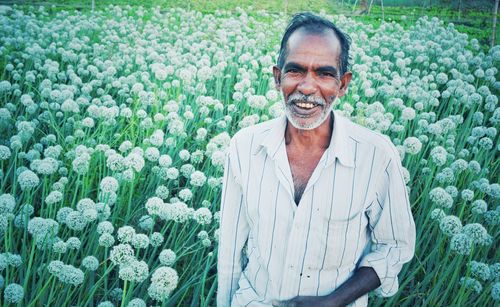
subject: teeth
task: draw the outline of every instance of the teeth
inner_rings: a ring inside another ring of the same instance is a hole
[[[310,103],[306,103],[300,102],[298,103],[296,103],[296,105],[302,108],[310,109],[314,107],[314,104]]]

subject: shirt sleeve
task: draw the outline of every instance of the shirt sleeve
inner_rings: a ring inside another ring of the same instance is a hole
[[[367,211],[371,233],[371,239],[372,243],[370,252],[363,257],[360,263],[359,267],[372,267],[377,274],[382,285],[374,291],[379,296],[388,297],[394,295],[399,289],[398,276],[403,264],[411,260],[414,254],[416,233],[415,226],[410,207],[409,199],[402,173],[401,161],[399,157],[393,154],[379,178],[378,185],[376,192],[376,197],[369,207]]]
[[[246,216],[240,179],[241,177],[237,155],[231,154],[231,148],[226,160],[223,182],[221,205],[221,213],[219,237],[218,258],[217,266],[218,270],[217,306],[225,307],[231,305],[232,298],[238,287],[238,282],[242,272],[242,250],[248,237],[249,231],[249,227]]]

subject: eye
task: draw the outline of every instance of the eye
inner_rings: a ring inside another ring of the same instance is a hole
[[[334,79],[335,75],[331,72],[325,71],[324,72],[320,72],[319,75],[322,76],[329,77],[333,77]]]

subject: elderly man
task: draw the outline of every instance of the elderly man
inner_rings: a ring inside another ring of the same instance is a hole
[[[398,274],[403,264],[413,258],[415,239],[415,229],[402,172],[401,162],[397,151],[388,138],[353,123],[332,111],[333,102],[345,94],[352,76],[348,69],[349,38],[330,22],[309,12],[294,16],[283,37],[278,62],[273,71],[276,86],[283,94],[285,102],[285,116],[239,131],[232,139],[225,168],[222,196],[221,221],[218,257],[218,306],[346,306],[367,306],[368,292],[375,289],[381,296],[392,296],[398,289]]]

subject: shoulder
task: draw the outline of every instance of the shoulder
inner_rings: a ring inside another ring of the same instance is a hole
[[[399,154],[396,147],[388,136],[376,131],[372,130],[354,122],[349,119],[345,117],[341,119],[344,121],[344,127],[348,136],[360,145],[367,149],[370,149],[370,151],[375,150],[388,160],[396,158],[399,159]]]
[[[272,128],[279,124],[280,118],[275,118],[255,125],[243,128],[238,131],[234,135],[231,139],[232,146],[242,147],[249,147],[246,149],[251,149],[262,143],[269,134]]]

